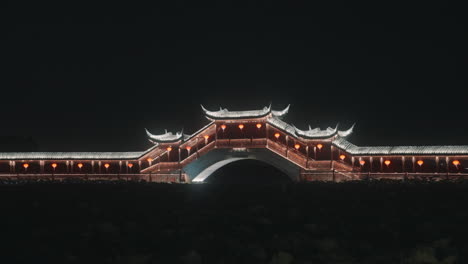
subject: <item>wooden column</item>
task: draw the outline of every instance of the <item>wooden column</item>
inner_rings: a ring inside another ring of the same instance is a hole
[[[383,157],[380,157],[380,172],[383,172]]]
[[[439,157],[437,156],[435,157],[436,169],[436,173],[438,173],[440,168],[439,167],[439,162],[440,164]]]
[[[44,162],[45,164],[44,160],[40,160],[42,161],[39,161],[40,167],[40,173],[44,173]]]
[[[402,159],[402,172],[405,172],[405,158],[403,155],[401,159]]]
[[[446,160],[446,167],[447,175],[449,172],[449,167],[450,169],[449,164],[449,158],[447,155]]]
[[[332,144],[330,147],[330,168],[333,169],[333,151],[334,149]]]
[[[372,172],[373,168],[373,158],[372,155],[369,159],[369,164],[370,162],[369,167],[369,172]]]
[[[216,122],[215,125],[215,149],[217,146],[217,136],[218,138],[217,134],[218,136],[218,130]],[[179,163],[180,161],[180,146],[179,148]]]
[[[91,161],[91,173],[94,173],[94,161],[95,160]]]
[[[351,158],[351,162],[352,170],[354,171],[355,158],[353,155]]]
[[[98,161],[98,173],[101,174],[101,161]]]
[[[412,171],[414,174],[415,170],[415,158],[413,155],[412,160]]]

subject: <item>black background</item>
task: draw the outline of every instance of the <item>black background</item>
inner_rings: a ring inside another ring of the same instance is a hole
[[[268,1],[250,1],[246,4],[235,1],[227,1],[198,4],[175,1],[170,5],[126,3],[44,2],[11,1],[2,7],[2,39],[0,117],[0,151],[122,151],[143,150],[150,146],[144,131],[145,127],[154,133],[184,128],[186,133],[192,133],[207,123],[198,104],[214,110],[220,106],[235,110],[259,109],[272,102],[273,108],[281,109],[290,103],[291,108],[286,120],[305,130],[308,124],[325,128],[339,123],[344,130],[356,121],[355,134],[349,139],[357,145],[430,144],[468,144],[466,95],[467,49],[466,27],[462,7],[446,1],[434,2],[414,2],[356,3],[352,1],[329,1],[325,4],[310,4],[305,1],[272,2]]]

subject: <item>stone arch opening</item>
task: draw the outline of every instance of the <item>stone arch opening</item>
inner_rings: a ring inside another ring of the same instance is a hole
[[[259,159],[249,157],[247,158],[231,158],[219,161],[209,166],[200,172],[193,180],[193,182],[219,183],[226,184],[239,184],[243,183],[256,184],[261,184],[266,183],[270,184],[281,183],[291,183],[293,180],[292,175],[288,175],[288,172],[283,170],[282,168],[275,165]]]

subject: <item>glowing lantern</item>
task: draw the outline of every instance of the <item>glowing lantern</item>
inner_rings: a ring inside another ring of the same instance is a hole
[[[256,126],[259,130],[262,126],[262,124],[258,123],[257,125],[256,123]]]
[[[424,161],[422,160],[418,160],[417,163],[420,167],[421,166],[424,164]]]
[[[172,146],[171,148],[170,146],[165,149],[169,152],[172,150]]]
[[[346,156],[342,154],[342,155],[339,156],[340,159],[343,160],[347,157]]]
[[[226,126],[227,125],[223,124],[222,123],[221,128],[223,131],[223,133],[226,128]]]
[[[147,157],[147,160],[150,164],[153,160],[153,159],[149,157],[148,159]]]
[[[391,161],[389,160],[385,160],[384,163],[387,167],[388,166],[391,164]]]
[[[80,170],[82,170],[80,169],[84,166],[83,165],[82,163],[78,163],[77,165]]]
[[[359,164],[362,166],[366,163],[365,160],[361,160],[360,159]]]
[[[29,166],[29,164],[28,163],[24,163],[23,166],[25,169],[26,170]]]
[[[55,168],[57,167],[57,163],[53,163],[51,164],[52,168],[56,169]]]
[[[457,160],[455,160],[451,163],[456,166],[460,165],[460,162]]]
[[[277,140],[280,136],[280,133],[275,133],[274,135],[276,138]]]
[[[110,166],[110,164],[106,163],[105,165],[104,163],[104,166],[107,170]]]
[[[186,150],[190,151],[191,150],[191,146],[186,146]]]
[[[241,128],[241,131],[244,127],[244,125],[243,124],[239,124],[238,126],[240,130]]]
[[[209,137],[209,135],[204,135],[205,140],[207,140]]]
[[[131,168],[133,167],[133,164],[132,163],[128,163],[128,167]]]
[[[294,146],[297,151],[300,147],[300,145],[299,144],[295,144]]]
[[[317,147],[320,151],[323,147],[323,145],[321,144],[317,144]]]

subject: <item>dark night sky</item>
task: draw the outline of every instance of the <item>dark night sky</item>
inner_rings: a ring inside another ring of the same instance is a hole
[[[2,13],[1,104],[0,146],[4,150],[28,150],[29,137],[36,142],[39,151],[120,151],[143,150],[150,146],[144,131],[145,127],[156,134],[166,128],[174,130],[184,127],[189,134],[206,124],[199,107],[200,103],[214,110],[221,106],[234,110],[249,110],[263,107],[271,101],[276,109],[291,103],[291,109],[286,120],[305,130],[307,124],[324,128],[340,123],[344,129],[356,121],[355,133],[350,140],[359,145],[402,144],[468,144],[468,108],[466,103],[468,43],[463,8],[446,2],[413,4],[392,2],[384,4],[369,3],[356,5],[353,1],[336,1],[318,5],[297,1],[274,4],[250,1],[247,6],[225,3],[194,6],[177,0],[175,6],[120,5],[113,2],[103,4],[37,3],[18,2],[7,4]]]

